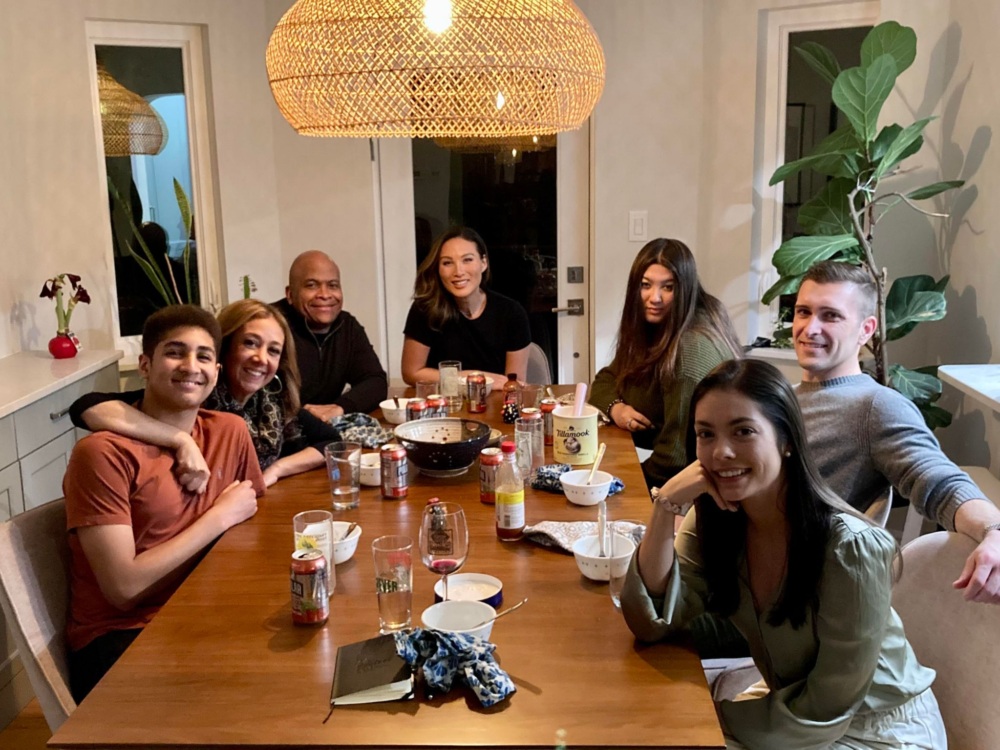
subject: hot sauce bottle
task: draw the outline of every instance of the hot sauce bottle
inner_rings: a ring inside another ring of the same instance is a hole
[[[516,462],[516,444],[512,441],[504,441],[501,445],[503,460],[499,468],[496,481],[495,508],[496,529],[497,537],[502,541],[514,541],[522,538],[525,525],[525,503],[523,478]]]

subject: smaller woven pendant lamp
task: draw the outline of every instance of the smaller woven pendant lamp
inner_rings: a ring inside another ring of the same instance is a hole
[[[167,140],[166,127],[162,119],[144,98],[126,88],[107,72],[103,65],[98,64],[98,86],[105,157],[129,156],[134,154],[153,155],[160,153]]]
[[[272,92],[281,113],[298,133],[315,136],[382,137],[501,137],[543,135],[578,128],[591,113],[604,87],[605,69],[603,50],[590,23],[571,0],[298,0],[277,23],[266,49],[266,65]]]

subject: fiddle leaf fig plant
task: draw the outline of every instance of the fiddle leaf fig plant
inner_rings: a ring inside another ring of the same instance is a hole
[[[842,70],[833,52],[812,41],[795,49],[805,62],[832,87],[832,100],[847,122],[821,141],[809,156],[779,166],[769,181],[772,186],[808,169],[828,178],[822,190],[798,209],[798,224],[807,234],[789,239],[776,250],[772,261],[781,278],[761,298],[766,305],[781,295],[796,293],[804,274],[817,262],[832,259],[859,265],[867,271],[877,288],[877,330],[866,347],[872,354],[875,379],[909,397],[920,408],[930,428],[949,425],[952,415],[936,404],[942,389],[934,367],[912,370],[888,361],[887,344],[909,334],[918,324],[942,319],[946,313],[945,290],[949,277],[936,280],[926,275],[898,277],[889,284],[888,270],[877,263],[875,256],[876,225],[887,213],[901,203],[925,215],[940,218],[948,215],[923,209],[917,204],[965,184],[960,180],[941,181],[903,193],[885,189],[903,170],[900,163],[921,150],[925,128],[933,118],[924,118],[906,126],[895,124],[878,127],[879,114],[899,75],[911,65],[916,55],[916,35],[912,29],[889,20],[873,28],[862,43],[860,66]]]

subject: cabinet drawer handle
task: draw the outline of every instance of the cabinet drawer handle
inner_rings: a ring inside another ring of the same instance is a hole
[[[69,413],[70,409],[69,407],[56,412],[51,412],[49,415],[51,421],[56,421],[64,417]]]

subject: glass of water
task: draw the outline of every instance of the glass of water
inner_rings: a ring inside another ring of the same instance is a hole
[[[440,395],[446,396],[449,414],[461,411],[463,403],[460,380],[460,374],[462,366],[461,362],[456,360],[445,360],[438,363]]]
[[[382,634],[404,629],[410,626],[412,613],[412,549],[413,543],[411,537],[396,535],[387,535],[375,539],[372,544],[375,573],[375,587],[378,600],[380,628]]]
[[[324,453],[332,498],[332,510],[344,510],[358,507],[360,498],[361,450],[361,444],[353,442],[334,442],[327,445],[324,449]]]

